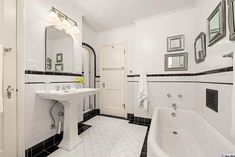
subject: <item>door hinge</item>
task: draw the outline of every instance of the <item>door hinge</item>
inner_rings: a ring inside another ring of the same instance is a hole
[[[124,48],[124,54],[126,54],[126,50]]]
[[[124,109],[127,107],[125,106],[127,105],[123,104]]]

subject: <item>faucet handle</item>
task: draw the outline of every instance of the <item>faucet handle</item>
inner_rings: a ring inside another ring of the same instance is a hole
[[[61,86],[60,88],[60,86],[56,86],[56,91],[60,91]]]
[[[182,99],[184,97],[182,96],[184,95],[180,94],[179,93],[178,98]]]
[[[167,97],[170,98],[171,98],[171,94],[167,94]]]

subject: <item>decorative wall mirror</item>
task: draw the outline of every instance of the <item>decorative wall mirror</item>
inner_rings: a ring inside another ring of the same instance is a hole
[[[188,53],[176,53],[174,54],[166,54],[165,57],[165,71],[186,71],[188,68]]]
[[[194,47],[195,59],[196,63],[200,63],[204,61],[206,57],[206,34],[202,32],[197,36],[197,38],[196,38],[194,43]]]
[[[215,9],[208,18],[207,20],[208,30],[208,39],[209,43],[208,46],[211,46],[220,40],[224,37],[226,36],[226,0],[221,0],[221,1]]]
[[[229,11],[228,12],[228,18],[229,22],[228,20],[230,32],[230,40],[233,40],[231,41],[235,40],[235,14],[234,10],[235,6],[235,0],[228,0]]]
[[[167,39],[167,51],[170,52],[175,51],[179,51],[184,50],[184,41],[185,43],[184,39],[184,35],[177,35],[179,36],[175,36],[169,37]]]
[[[74,71],[74,41],[71,35],[67,34],[65,30],[58,28],[55,26],[48,26],[50,27],[46,27],[46,47],[45,62],[46,60],[45,69],[47,71],[66,72],[73,73]]]

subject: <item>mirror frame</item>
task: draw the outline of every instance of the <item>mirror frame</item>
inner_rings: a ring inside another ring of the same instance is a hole
[[[226,36],[226,0],[221,0],[221,1],[213,11],[207,19],[208,35],[208,45],[209,47],[213,45],[224,37]],[[217,33],[211,40],[210,37],[210,22],[211,20],[218,11],[219,13],[219,24],[220,26],[219,33]]]
[[[184,53],[179,53],[169,54],[165,54],[165,71],[187,71],[188,69],[188,53],[186,52]],[[168,57],[175,57],[176,56],[184,56],[185,60],[184,67],[170,68],[168,68]]]
[[[172,36],[167,38],[167,52],[180,51],[184,50],[185,48],[185,36],[183,35],[175,35],[177,36]],[[171,44],[172,40],[175,40],[178,39],[180,43],[180,47],[174,48],[171,47]]]
[[[203,62],[205,60],[206,56],[206,34],[203,32],[201,32],[196,38],[194,44],[194,49],[195,61],[197,64]],[[203,51],[202,53],[203,55],[198,57],[197,59],[197,48],[196,46],[199,39],[201,39],[201,43],[202,51]]]
[[[57,67],[56,63],[55,65],[50,64],[52,63],[48,64],[47,55],[48,52],[47,47],[48,45],[47,40],[48,32],[47,28],[54,27],[56,27],[56,25],[49,25],[45,27],[45,38],[44,36],[45,40],[45,71],[48,72],[55,72],[70,73],[74,73],[75,67],[74,62],[73,65],[73,70],[72,72],[62,71],[56,71],[56,65]],[[52,70],[48,70],[47,67],[49,67],[50,65],[51,69]],[[74,44],[74,38],[73,40],[73,46]],[[62,68],[63,68],[64,71],[64,64]],[[64,28],[63,31],[65,31]],[[72,35],[71,38],[73,38]],[[73,54],[75,53],[74,51]],[[56,58],[57,60],[57,57]]]
[[[228,21],[230,33],[230,36],[229,37],[231,41],[234,41],[235,39],[235,28],[234,13],[234,9],[235,9],[233,4],[235,3],[235,0],[228,0]]]

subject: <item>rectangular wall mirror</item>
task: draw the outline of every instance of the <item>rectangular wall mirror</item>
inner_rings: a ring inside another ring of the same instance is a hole
[[[235,0],[228,0],[229,11],[228,12],[228,18],[229,22],[228,20],[230,32],[230,40],[233,40],[231,41],[235,40],[235,14],[234,10],[235,6]]]
[[[224,37],[226,36],[226,2],[225,0],[221,0],[221,1],[208,18],[207,20],[208,30],[208,38],[209,42],[208,46],[211,46],[220,40]]]
[[[165,57],[165,71],[186,71],[188,68],[188,53],[176,53],[174,54],[166,54]]]
[[[203,62],[205,60],[206,56],[206,34],[202,32],[197,36],[197,38],[195,40],[194,45],[195,61],[197,64]]]
[[[74,71],[74,41],[71,35],[67,34],[64,29],[60,29],[54,26],[50,26],[46,28],[46,50],[45,57],[46,61],[45,68],[46,71],[65,72],[73,73]]]

